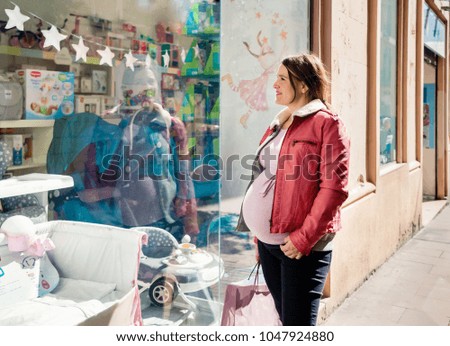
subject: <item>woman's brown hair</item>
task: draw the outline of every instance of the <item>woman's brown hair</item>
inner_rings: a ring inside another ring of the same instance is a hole
[[[282,63],[288,71],[289,79],[291,84],[294,89],[294,100],[296,99],[298,91],[297,89],[299,81],[304,83],[308,87],[307,96],[309,100],[320,99],[328,106],[325,101],[328,95],[329,89],[329,79],[322,61],[316,56],[312,54],[302,54],[294,56],[289,56],[283,59]]]

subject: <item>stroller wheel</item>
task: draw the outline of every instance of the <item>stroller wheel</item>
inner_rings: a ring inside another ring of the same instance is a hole
[[[172,280],[162,277],[151,284],[149,288],[149,297],[151,302],[158,307],[162,307],[171,304],[178,294],[177,286]]]

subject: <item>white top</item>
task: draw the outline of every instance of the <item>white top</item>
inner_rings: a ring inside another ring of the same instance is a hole
[[[278,165],[278,158],[287,129],[281,129],[277,136],[267,145],[260,152],[259,160],[264,170],[254,181],[250,186],[244,198],[243,205],[243,216],[246,224],[254,236],[264,243],[278,245],[284,243],[284,239],[290,233],[270,233],[270,221],[272,210],[274,195],[275,178]]]

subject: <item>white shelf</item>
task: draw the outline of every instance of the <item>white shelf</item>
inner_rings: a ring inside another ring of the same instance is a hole
[[[57,189],[72,187],[74,183],[72,177],[61,175],[33,173],[2,180],[0,182],[0,198],[23,195],[25,194],[45,192]]]
[[[41,127],[39,128],[48,127],[53,127],[55,121],[53,120],[8,120],[4,121],[0,121],[0,128],[36,128]]]
[[[111,124],[118,125],[121,121],[123,119],[119,118],[101,118],[105,121]]]
[[[46,167],[46,163],[44,162],[38,163],[28,162],[30,163],[26,162],[24,164],[16,166],[13,165],[8,167],[7,169],[8,173],[9,171],[13,171],[29,169],[37,168]]]

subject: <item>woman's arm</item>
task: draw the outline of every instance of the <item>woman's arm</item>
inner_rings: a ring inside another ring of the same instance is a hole
[[[329,118],[323,128],[323,141],[321,151],[320,178],[320,187],[311,209],[302,226],[289,235],[292,242],[299,251],[304,255],[308,255],[313,247],[325,233],[328,225],[336,215],[339,209],[348,196],[347,188],[349,164],[349,140],[345,132],[344,126],[341,120],[337,118]]]

